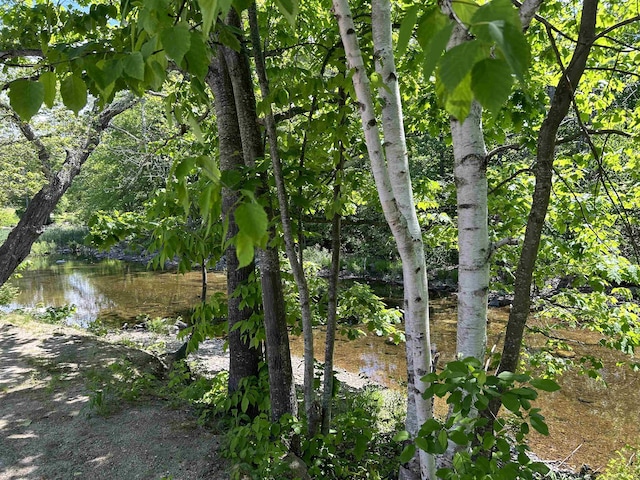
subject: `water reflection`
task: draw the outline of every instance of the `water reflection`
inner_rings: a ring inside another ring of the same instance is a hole
[[[183,315],[200,300],[200,272],[192,272],[182,275],[171,272],[153,272],[145,271],[144,265],[136,265],[114,260],[105,260],[93,263],[68,259],[42,258],[33,261],[29,269],[23,272],[21,278],[14,279],[10,282],[21,291],[8,308],[13,309],[74,304],[78,308],[69,323],[85,326],[97,318],[118,323],[134,321],[138,315],[161,316],[174,316]],[[225,275],[218,273],[209,274],[209,292],[225,290]]]

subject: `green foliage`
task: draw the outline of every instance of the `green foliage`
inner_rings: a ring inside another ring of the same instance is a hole
[[[337,315],[340,320],[352,323],[362,323],[368,331],[378,336],[388,336],[395,344],[404,341],[404,333],[396,327],[402,322],[402,312],[395,308],[387,308],[381,298],[374,294],[371,288],[367,285],[355,282],[348,287],[340,290],[339,295]],[[343,324],[339,328],[350,338],[356,338],[364,332]]]
[[[442,372],[429,374],[422,379],[430,384],[425,393],[426,397],[446,397],[451,412],[445,420],[431,419],[422,425],[415,440],[406,446],[401,456],[402,462],[409,461],[417,447],[432,454],[443,454],[453,443],[457,446],[451,467],[438,470],[438,478],[453,479],[468,479],[483,478],[510,479],[514,478],[533,479],[535,473],[544,474],[549,470],[543,463],[533,462],[527,454],[529,449],[526,443],[526,437],[531,427],[543,435],[548,435],[548,428],[538,408],[531,407],[538,394],[536,390],[555,391],[560,388],[554,381],[546,379],[532,379],[529,375],[504,372],[496,376],[488,375],[477,360],[468,358],[447,363]],[[507,417],[499,417],[491,423],[487,414],[490,402],[498,400],[509,412]],[[395,437],[399,441],[406,438],[406,434]]]
[[[158,334],[168,334],[169,332],[171,319],[159,317],[152,318],[146,317],[143,321],[146,329],[150,332]]]
[[[554,297],[552,305],[543,312],[546,317],[558,319],[574,327],[581,327],[601,333],[604,337],[601,344],[629,355],[633,356],[640,343],[640,306],[634,301],[630,291],[624,288],[614,288],[610,294],[603,292],[584,293],[568,290]]]
[[[47,307],[44,312],[36,315],[37,319],[42,322],[52,324],[60,324],[66,322],[76,311],[76,306],[73,304],[69,305],[65,305],[58,307]]]
[[[199,302],[195,307],[191,316],[190,326],[180,331],[179,338],[183,338],[188,337],[187,354],[196,351],[200,343],[207,339],[221,336],[225,334],[228,326],[227,322],[221,321],[226,317],[227,311],[227,303],[226,296],[221,292],[216,292],[208,298],[206,302]]]
[[[616,452],[616,457],[609,461],[605,469],[597,478],[600,480],[634,480],[640,477],[640,462],[638,458],[640,451],[639,447],[628,447],[623,450]]]
[[[397,472],[398,464],[390,460],[399,454],[398,446],[389,440],[400,424],[401,416],[388,411],[384,413],[383,408],[396,409],[402,402],[393,401],[386,402],[383,394],[377,391],[366,391],[354,393],[341,392],[335,400],[335,413],[333,427],[329,435],[319,435],[302,441],[302,458],[312,478],[341,479],[380,479]],[[231,478],[277,479],[294,477],[286,458],[292,436],[301,434],[305,429],[305,424],[286,415],[277,423],[269,422],[268,403],[259,399],[268,398],[266,379],[262,374],[260,382],[244,382],[240,390],[228,397],[226,389],[227,373],[223,372],[212,380],[211,389],[192,403],[202,409],[204,415],[218,415],[228,433],[225,445],[225,455],[233,462]],[[245,413],[253,406],[258,408],[258,414],[250,419]]]
[[[95,413],[101,416],[107,416],[117,411],[124,401],[137,401],[141,396],[148,395],[156,391],[158,387],[158,381],[155,376],[139,368],[129,361],[122,359],[111,364],[105,369],[93,369],[86,373],[90,392],[88,406],[88,414]]]
[[[44,233],[39,237],[39,241],[50,243],[53,243],[57,248],[70,247],[83,244],[84,240],[88,233],[88,229],[84,226],[72,225],[52,225],[46,229]]]
[[[8,230],[4,227],[10,227],[14,226],[18,223],[19,219],[15,213],[15,209],[11,208],[0,208],[0,243],[4,241],[8,235]]]
[[[0,288],[0,306],[9,304],[15,297],[19,292],[17,288],[5,283]]]
[[[425,7],[419,16],[417,4],[408,9],[401,24],[397,48],[399,55],[404,52],[408,44],[408,37],[417,22],[416,38],[420,46],[424,77],[428,78],[436,67],[437,93],[447,112],[462,121],[468,114],[474,98],[492,113],[497,114],[508,98],[513,81],[512,74],[523,84],[530,57],[529,45],[524,36],[517,11],[509,0],[494,0],[481,6],[473,2],[464,3],[456,2],[451,4],[457,18],[471,34],[471,39],[453,47],[443,54],[453,30],[454,22],[441,11],[440,6]]]
[[[11,83],[9,93],[10,105],[23,120],[28,122],[39,110],[44,100],[45,91],[44,86],[41,82],[36,81],[19,79]]]

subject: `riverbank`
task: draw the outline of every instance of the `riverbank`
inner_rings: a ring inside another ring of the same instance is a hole
[[[221,440],[220,433],[199,426],[193,412],[184,406],[177,409],[165,399],[145,395],[134,402],[119,401],[100,416],[100,409],[111,400],[97,397],[96,378],[108,383],[124,371],[107,367],[124,363],[144,377],[145,373],[161,379],[164,370],[158,357],[177,348],[181,342],[172,334],[161,334],[143,330],[114,331],[98,337],[82,329],[24,321],[24,317],[8,315],[0,318],[0,446],[0,480],[88,477],[100,479],[123,478],[221,479],[229,478],[218,450]],[[189,358],[193,371],[208,376],[228,367],[228,357],[219,338],[204,343],[199,352]],[[340,380],[356,390],[375,383],[370,380],[345,371],[339,373]],[[571,474],[567,471],[555,478],[593,479],[586,469],[586,475]],[[297,384],[302,382],[301,360],[294,361]],[[549,464],[561,471],[567,465],[557,462]]]

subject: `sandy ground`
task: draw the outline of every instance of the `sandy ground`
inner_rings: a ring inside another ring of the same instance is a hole
[[[172,408],[163,400],[149,397],[135,402],[119,402],[108,415],[99,415],[91,404],[95,399],[95,387],[91,387],[93,378],[112,374],[107,365],[125,359],[141,371],[159,374],[163,369],[156,357],[134,347],[140,345],[160,353],[174,350],[182,343],[173,335],[160,335],[144,331],[116,332],[101,338],[79,329],[31,322],[12,324],[9,316],[0,319],[0,480],[71,479],[163,479],[184,480],[229,478],[225,461],[219,455],[220,436],[199,425],[190,410]],[[195,371],[207,376],[228,367],[228,356],[220,339],[203,343],[198,353],[189,357]],[[339,378],[352,387],[359,388],[372,382],[355,374],[340,371]],[[302,382],[302,360],[294,359],[295,376],[298,382]]]
[[[108,417],[97,415],[89,408],[90,392],[88,379],[114,361],[125,358],[135,365],[148,371],[155,371],[159,366],[155,358],[141,351],[108,343],[101,339],[73,329],[35,324],[17,327],[0,319],[0,480],[35,479],[220,479],[228,478],[224,462],[216,455],[220,438],[199,425],[189,411],[172,409],[163,401],[151,398],[132,403],[123,403]]]

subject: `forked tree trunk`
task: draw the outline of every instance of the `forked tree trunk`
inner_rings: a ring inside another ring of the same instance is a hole
[[[333,9],[337,20],[349,67],[353,70],[352,78],[359,105],[363,130],[378,193],[386,220],[393,234],[403,265],[403,274],[407,360],[410,366],[408,388],[409,406],[415,409],[407,414],[407,430],[415,437],[420,426],[433,415],[431,402],[422,395],[427,385],[420,379],[431,370],[431,360],[428,306],[428,288],[422,236],[414,204],[407,157],[397,74],[394,63],[391,34],[390,4],[388,0],[374,0],[372,7],[372,22],[376,68],[385,85],[378,92],[382,100],[382,116],[384,132],[384,149],[376,119],[370,84],[358,42],[351,12],[347,0],[333,0]],[[416,474],[425,479],[435,479],[435,463],[432,455],[420,450],[419,463]]]
[[[298,409],[292,370],[291,358],[279,259],[279,250],[277,246],[270,246],[257,252],[258,257],[262,290],[262,302],[264,311],[266,354],[268,366],[272,421],[278,421],[283,414],[297,415]],[[239,52],[226,48],[224,50],[234,91],[245,165],[255,167],[256,159],[264,157],[264,149],[257,117],[252,75],[247,54],[244,48]],[[241,30],[240,20],[233,8],[229,13],[227,23]],[[267,213],[271,220],[274,215],[273,208],[267,207]],[[269,234],[271,245],[275,234],[272,227]]]
[[[227,274],[228,316],[229,332],[228,336],[230,357],[229,376],[229,392],[237,391],[241,379],[257,375],[260,359],[260,351],[251,347],[248,340],[242,337],[240,330],[232,328],[238,323],[247,320],[253,312],[249,307],[240,308],[241,297],[233,295],[237,288],[248,281],[250,275],[254,270],[254,263],[239,269],[239,263],[234,246],[230,245],[225,252]],[[210,65],[207,81],[214,94],[214,99],[218,132],[220,160],[220,168],[221,172],[241,169],[244,165],[241,139],[232,85],[224,56],[220,47]],[[232,238],[238,231],[234,216],[234,210],[239,198],[239,193],[226,187],[222,191],[223,201],[223,215],[228,224],[227,238]]]
[[[81,141],[79,146],[67,151],[66,158],[60,169],[57,173],[48,175],[49,181],[34,197],[28,205],[18,224],[12,230],[0,248],[0,286],[4,284],[15,270],[29,254],[33,244],[43,232],[53,211],[64,194],[71,185],[73,180],[80,172],[83,165],[99,143],[101,135],[114,117],[136,104],[132,97],[127,97],[108,106],[92,120],[85,136]],[[48,152],[42,148],[38,148],[38,155],[46,172],[52,163]],[[22,123],[20,127],[23,132],[32,132],[27,135],[33,142],[36,137],[27,124]]]

